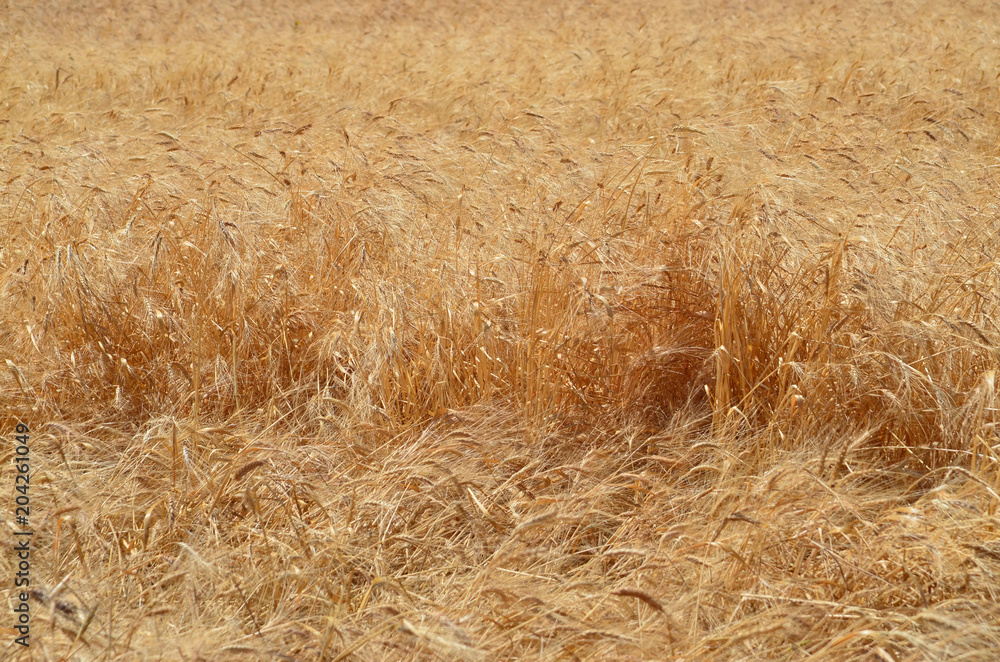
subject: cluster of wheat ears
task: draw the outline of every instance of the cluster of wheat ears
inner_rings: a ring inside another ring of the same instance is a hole
[[[996,3],[637,2],[124,3],[113,0],[77,6],[6,2],[0,14],[0,364],[2,550],[13,541],[13,429],[20,420],[32,429],[32,648],[13,646],[12,620],[0,614],[0,658],[51,660],[992,660],[1000,643],[1000,474],[996,371],[1000,356],[1000,112]],[[13,601],[14,554],[0,552],[0,604]]]

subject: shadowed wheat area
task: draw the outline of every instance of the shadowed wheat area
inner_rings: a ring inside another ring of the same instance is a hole
[[[991,660],[1000,644],[1000,442],[997,431],[1000,279],[1000,99],[996,4],[775,2],[514,2],[222,3],[6,3],[0,13],[0,391],[3,409],[0,658],[32,660]],[[31,426],[31,648],[14,645],[14,426]]]

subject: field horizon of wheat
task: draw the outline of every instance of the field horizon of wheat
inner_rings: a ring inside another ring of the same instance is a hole
[[[0,352],[2,536],[0,658],[30,660],[993,660],[1000,640],[1000,448],[997,429],[1000,279],[1000,57],[996,3],[560,2],[271,3],[5,3],[0,11]],[[31,428],[31,647],[15,644],[15,432],[18,422]]]

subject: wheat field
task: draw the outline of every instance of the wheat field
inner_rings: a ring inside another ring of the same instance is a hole
[[[698,3],[588,2],[111,2],[2,3],[0,15],[0,396],[3,406],[0,658],[16,660],[994,660],[1000,642],[1000,440],[997,433],[1000,283],[1000,7],[996,3],[737,1]],[[15,644],[15,431],[18,422],[31,428],[31,646]]]

